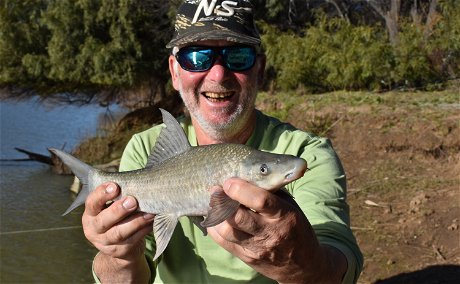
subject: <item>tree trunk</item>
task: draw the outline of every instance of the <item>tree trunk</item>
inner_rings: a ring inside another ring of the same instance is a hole
[[[432,33],[434,25],[435,26],[438,16],[437,18],[437,13],[436,9],[437,9],[438,0],[431,0],[430,3],[429,10],[426,21],[424,31],[424,35],[425,41]]]
[[[394,46],[399,43],[399,37],[398,35],[399,31],[399,27],[398,22],[401,4],[401,0],[390,0],[390,7],[389,11],[385,11],[382,7],[384,5],[383,1],[379,1],[375,0],[374,1],[368,0],[369,5],[384,19],[389,36],[390,43]]]

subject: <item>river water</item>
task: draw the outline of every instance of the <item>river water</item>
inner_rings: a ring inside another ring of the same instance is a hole
[[[63,217],[61,215],[72,202],[72,195],[68,189],[74,177],[53,174],[47,165],[36,162],[26,162],[0,161],[0,283],[89,283],[93,281],[91,273],[91,263],[96,251],[85,239],[81,226],[82,207]],[[83,139],[98,132],[98,123],[108,109],[95,106],[79,107],[75,106],[57,107],[50,109],[33,100],[18,103],[0,102],[0,121],[1,125],[0,138],[0,159],[16,159],[27,158],[27,156],[18,152],[13,148],[17,147],[38,153],[49,155],[46,148],[51,147],[61,148],[65,145],[64,150],[70,151]]]

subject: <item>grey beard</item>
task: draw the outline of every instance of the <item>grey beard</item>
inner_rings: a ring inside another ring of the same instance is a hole
[[[246,121],[248,120],[254,106],[250,106],[246,103],[243,105],[238,105],[236,110],[225,123],[219,124],[214,124],[207,121],[195,107],[191,105],[183,98],[181,93],[182,99],[186,107],[189,111],[191,116],[209,136],[213,139],[217,141],[223,142],[227,141],[232,138],[241,131],[244,126]]]

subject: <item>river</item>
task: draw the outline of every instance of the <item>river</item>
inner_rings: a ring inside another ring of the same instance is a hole
[[[63,217],[61,215],[72,202],[72,195],[68,189],[74,177],[53,174],[47,165],[36,162],[26,162],[0,161],[0,283],[91,283],[93,279],[91,273],[92,259],[96,251],[85,239],[81,226],[82,207]],[[0,102],[0,121],[1,125],[0,138],[0,159],[19,159],[28,157],[13,149],[17,147],[42,154],[49,155],[46,148],[51,147],[61,148],[65,145],[64,150],[71,151],[82,139],[96,134],[99,122],[106,112],[106,108],[95,106],[70,106],[49,108],[39,104],[35,99],[18,103]]]

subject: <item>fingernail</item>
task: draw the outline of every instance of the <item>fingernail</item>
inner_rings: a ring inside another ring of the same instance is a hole
[[[143,218],[147,220],[153,220],[155,216],[154,214],[146,213],[144,213]]]
[[[125,201],[123,203],[123,207],[128,210],[134,208],[136,206],[136,202],[135,202],[134,198],[130,197],[127,197]]]
[[[105,190],[107,194],[108,193],[113,193],[116,189],[116,188],[115,184],[112,184],[112,183],[108,185]]]

